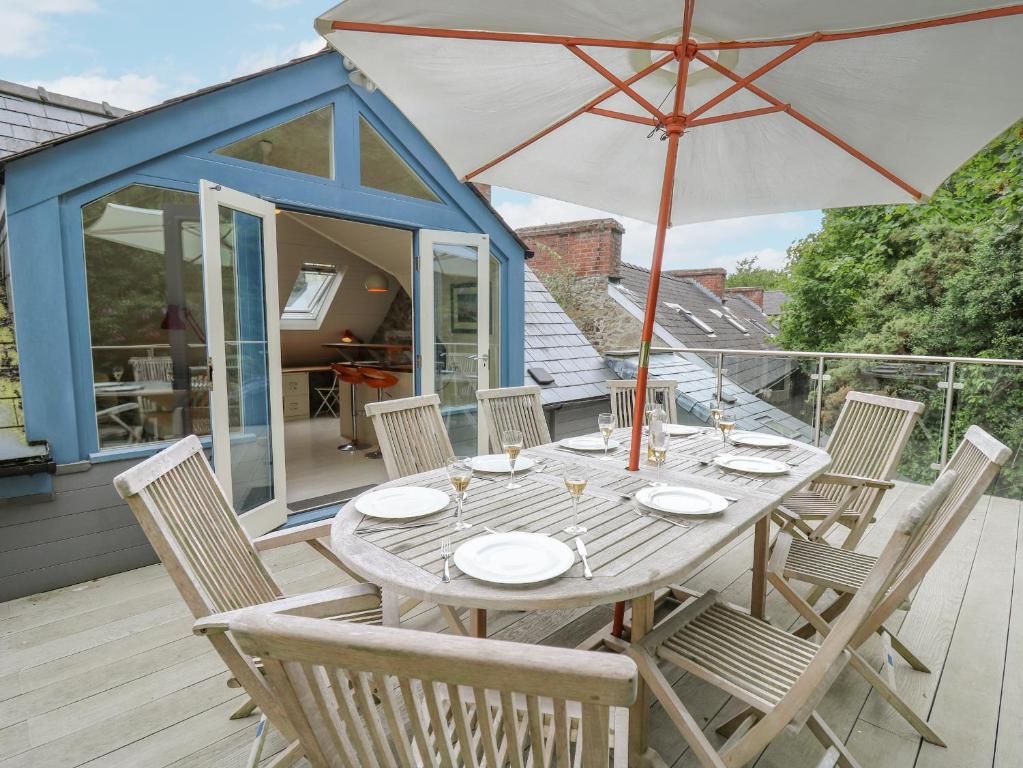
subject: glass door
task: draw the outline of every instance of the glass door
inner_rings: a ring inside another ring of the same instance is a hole
[[[248,534],[258,535],[281,525],[286,520],[283,404],[281,371],[274,204],[206,181],[200,181],[200,193],[208,350],[211,376],[213,457],[216,474]]]
[[[476,392],[498,379],[498,355],[491,356],[491,349],[498,350],[498,345],[491,340],[492,329],[496,332],[500,324],[492,321],[499,307],[491,299],[491,261],[488,235],[422,230],[419,234],[419,323],[423,394],[435,393],[440,396],[442,413],[455,453],[461,455],[475,455],[488,452],[488,438],[478,414]]]

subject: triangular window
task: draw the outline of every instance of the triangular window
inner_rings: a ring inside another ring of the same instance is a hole
[[[360,177],[362,186],[435,202],[442,202],[413,170],[372,126],[365,118],[360,115]]]
[[[247,137],[215,150],[216,154],[325,178],[333,178],[333,143],[332,106],[327,106]]]

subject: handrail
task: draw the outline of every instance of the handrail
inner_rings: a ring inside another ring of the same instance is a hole
[[[687,353],[738,356],[796,358],[817,359],[887,360],[903,362],[977,364],[1003,365],[1023,367],[1023,359],[986,358],[964,357],[867,353],[793,351],[772,349],[766,350],[672,347],[651,347],[650,353]],[[614,350],[604,353],[609,357],[630,357],[639,355],[639,349],[634,350]]]

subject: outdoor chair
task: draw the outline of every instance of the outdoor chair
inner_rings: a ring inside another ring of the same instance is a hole
[[[438,395],[432,394],[367,404],[365,410],[373,424],[388,477],[391,480],[444,467],[448,458],[454,454],[440,411],[440,399]]]
[[[204,454],[199,439],[191,435],[114,478],[116,491],[125,499],[195,619],[260,604],[272,604],[274,610],[362,623],[381,623],[380,591],[369,583],[330,589],[287,598],[259,558],[258,550],[329,535],[329,521],[288,529],[251,542],[241,527]],[[247,717],[257,706],[281,732],[293,740],[293,731],[266,687],[256,660],[238,648],[229,636],[219,635],[209,638],[232,675],[227,685],[244,689],[251,699],[232,715],[232,719]]]
[[[610,380],[606,382],[610,393],[611,411],[614,414],[617,426],[621,428],[632,426],[634,417],[633,411],[637,385],[637,380]],[[675,396],[678,382],[673,380],[657,379],[648,379],[646,393],[646,404],[647,410],[656,403],[665,409],[669,423],[677,423],[677,410]]]
[[[885,644],[884,662],[890,667],[892,657],[887,651],[889,646],[918,671],[929,672],[928,668],[885,624],[896,609],[909,609],[913,592],[950,542],[1010,455],[1011,450],[977,426],[970,426],[942,476],[952,472],[956,473],[956,483],[947,499],[923,525],[913,546],[912,556],[901,565],[897,580],[852,647],[857,648],[875,632],[881,635]],[[875,564],[876,558],[866,554],[834,547],[822,542],[809,542],[790,528],[784,528],[775,541],[767,578],[808,622],[795,634],[807,638],[818,632],[822,622],[831,622],[845,610],[854,596],[862,587],[866,575]],[[837,593],[836,599],[822,611],[816,611],[794,589],[791,582],[809,583],[820,589],[831,589]]]
[[[859,764],[815,709],[846,664],[852,662],[861,673],[860,664],[873,671],[851,648],[885,600],[922,525],[950,492],[957,475],[949,471],[908,510],[845,611],[832,627],[822,627],[824,638],[820,645],[752,617],[745,609],[726,603],[712,590],[682,605],[633,645],[615,640],[637,663],[641,674],[704,768],[720,768],[746,765],[785,730],[798,733],[805,725],[826,749],[821,765],[855,768]],[[741,713],[717,729],[727,740],[719,752],[703,732],[700,722],[687,710],[658,665],[665,661],[717,687],[747,705]],[[941,743],[925,724],[929,736]]]
[[[636,700],[637,674],[635,663],[623,656],[466,637],[436,635],[418,631],[339,624],[313,619],[274,615],[255,608],[197,622],[195,629],[209,636],[232,636],[247,655],[260,657],[276,702],[295,726],[302,751],[314,768],[413,768],[417,766],[555,767],[626,768],[629,706]]]
[[[527,449],[551,442],[551,437],[546,419],[543,412],[540,395],[541,389],[536,386],[523,386],[481,390],[476,393],[482,419],[489,435],[491,450],[495,452],[502,452],[501,436],[504,431],[512,429],[521,431],[523,435],[523,447]]]
[[[850,528],[842,546],[853,550],[865,534],[886,491],[894,487],[892,480],[914,427],[924,408],[919,402],[851,391],[847,396],[826,447],[833,461],[827,473],[817,478],[805,489],[791,494],[784,499],[775,516],[779,524],[791,524],[803,532],[812,540],[819,540],[837,524]]]

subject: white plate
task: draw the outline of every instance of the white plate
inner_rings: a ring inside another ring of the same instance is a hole
[[[695,426],[675,424],[664,424],[663,426],[666,433],[670,436],[687,436],[701,433],[703,429]]]
[[[111,383],[101,382],[94,385],[94,389],[98,391],[109,392],[117,392],[134,391],[141,388],[136,384],[124,383]]]
[[[493,454],[474,457],[471,462],[473,469],[476,471],[488,473],[511,473],[511,466],[507,454]],[[515,466],[515,471],[518,472],[530,469],[535,465],[535,461],[528,457],[520,455],[517,460]]]
[[[602,452],[604,449],[604,442],[602,436],[598,435],[587,435],[569,438],[560,441],[559,445],[573,450],[588,451],[598,451]],[[618,440],[611,438],[608,443],[608,450],[610,451],[618,448],[622,445]]]
[[[724,454],[714,457],[714,464],[726,469],[753,474],[770,475],[778,475],[787,473],[789,469],[788,465],[772,459],[728,454]]]
[[[741,432],[730,436],[730,441],[735,444],[745,446],[760,448],[776,448],[789,447],[791,443],[788,439],[781,436],[755,432]]]
[[[664,513],[694,516],[707,516],[719,514],[728,507],[729,501],[722,496],[696,488],[680,486],[660,486],[656,487],[645,487],[636,493],[635,500],[644,506]]]
[[[404,486],[371,491],[356,499],[356,509],[367,516],[380,519],[411,519],[432,514],[444,509],[451,501],[447,493],[432,488],[411,486]]]
[[[567,545],[553,538],[536,533],[510,532],[475,537],[461,544],[455,551],[453,557],[455,565],[464,573],[479,580],[506,585],[518,585],[539,583],[558,577],[571,568],[575,561],[575,555]]]

